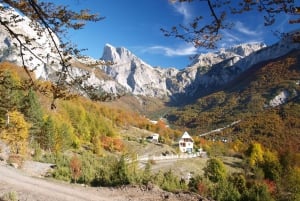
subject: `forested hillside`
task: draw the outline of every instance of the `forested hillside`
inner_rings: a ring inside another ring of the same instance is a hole
[[[83,97],[73,97],[68,100],[59,100],[56,109],[50,109],[51,102],[51,98],[47,92],[51,90],[51,83],[39,81],[36,81],[35,87],[43,88],[44,94],[37,93],[33,88],[26,88],[26,76],[20,68],[8,63],[1,63],[0,69],[1,87],[0,119],[1,119],[1,137],[7,139],[12,142],[20,138],[31,143],[37,143],[42,149],[54,152],[60,152],[71,148],[76,149],[84,146],[95,153],[100,154],[102,149],[113,151],[122,151],[123,149],[121,137],[119,131],[129,126],[133,126],[155,132],[160,133],[163,138],[168,139],[169,134],[178,133],[160,124],[153,124],[145,117],[131,111],[118,108],[114,108],[98,102],[93,102]],[[26,146],[26,142],[19,145],[14,145],[16,152],[22,148],[19,146]],[[10,136],[12,131],[17,135]]]
[[[8,162],[21,164],[25,160],[31,159],[56,165],[50,176],[63,181],[87,184],[93,186],[117,186],[130,184],[151,186],[156,185],[165,190],[173,192],[184,191],[195,192],[204,197],[211,197],[216,200],[297,200],[299,196],[299,145],[299,76],[299,52],[294,52],[285,57],[257,67],[251,72],[251,76],[245,76],[241,81],[237,80],[219,91],[208,96],[200,98],[196,104],[187,106],[174,111],[167,116],[172,124],[181,130],[188,129],[194,134],[200,134],[214,128],[227,127],[222,131],[206,138],[211,139],[228,139],[230,143],[215,142],[194,136],[195,148],[202,147],[207,153],[209,157],[203,170],[204,174],[200,172],[192,172],[192,177],[187,181],[173,173],[177,169],[172,167],[169,171],[151,172],[151,166],[155,165],[156,161],[147,161],[142,168],[130,150],[134,147],[126,146],[130,140],[143,146],[148,143],[137,137],[125,135],[123,131],[135,127],[161,134],[160,142],[171,146],[182,133],[167,127],[163,121],[153,124],[145,117],[131,110],[105,103],[95,102],[83,97],[65,96],[67,100],[57,100],[56,109],[51,109],[51,83],[44,81],[35,80],[35,87],[39,87],[39,93],[33,88],[27,88],[27,76],[20,68],[9,63],[0,63],[0,90],[1,96],[0,109],[1,129],[0,138],[9,145],[11,151]],[[287,90],[289,95],[282,104],[275,107],[267,104],[282,90]],[[239,160],[233,163],[220,158],[224,156],[239,157]],[[229,172],[224,163],[237,169],[233,172]],[[238,119],[239,123],[227,126]]]
[[[259,64],[251,68],[227,85],[211,94],[200,98],[194,103],[170,112],[167,116],[169,121],[179,127],[185,127],[191,131],[195,136],[215,129],[224,127],[236,121],[241,122],[218,133],[213,136],[208,134],[207,138],[228,138],[232,140],[239,139],[245,142],[249,142],[253,140],[263,143],[266,147],[277,150],[284,150],[289,149],[299,152],[300,114],[299,94],[300,92],[299,82],[300,72],[300,51],[294,51],[283,57]],[[272,105],[271,103],[276,100],[278,104]],[[281,97],[280,94],[286,94]]]

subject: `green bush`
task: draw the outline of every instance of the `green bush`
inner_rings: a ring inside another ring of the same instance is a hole
[[[224,180],[217,183],[217,185],[210,189],[211,193],[211,196],[217,201],[239,201],[241,196],[237,188],[231,183],[226,180]]]
[[[241,199],[241,201],[274,201],[274,200],[268,190],[266,185],[261,183],[253,183],[250,188],[242,194]]]
[[[223,163],[220,159],[216,158],[212,158],[208,160],[205,168],[204,169],[204,175],[211,181],[215,183],[225,180],[227,175],[225,167]]]
[[[172,192],[175,192],[180,190],[184,190],[188,189],[188,187],[184,180],[181,179],[181,180],[171,171],[173,170],[170,170],[164,173],[160,172],[158,172],[153,178],[153,182],[163,189],[164,190]]]

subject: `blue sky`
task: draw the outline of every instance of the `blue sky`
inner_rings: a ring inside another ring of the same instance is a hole
[[[93,12],[107,18],[95,23],[90,23],[82,30],[69,32],[70,39],[81,48],[89,48],[83,53],[97,59],[101,57],[104,45],[108,43],[116,47],[124,47],[128,49],[147,63],[153,66],[185,68],[190,62],[189,57],[197,53],[208,51],[201,49],[195,49],[192,44],[188,44],[179,39],[164,36],[160,28],[168,29],[175,25],[189,23],[195,16],[202,15],[207,16],[208,9],[205,3],[196,1],[193,3],[172,3],[168,0],[71,0],[58,1],[59,5],[60,3],[70,4],[72,9],[82,9],[86,8]],[[228,16],[228,19],[236,25],[233,28],[222,32],[223,40],[219,42],[219,47],[228,47],[237,44],[257,41],[272,44],[280,40],[272,34],[272,30],[286,31],[294,29],[296,25],[292,26],[288,26],[288,21],[292,16],[283,15],[278,17],[275,25],[271,27],[264,27],[263,16],[256,13],[248,13],[241,15]]]

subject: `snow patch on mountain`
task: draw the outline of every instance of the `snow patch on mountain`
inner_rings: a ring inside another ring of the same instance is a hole
[[[279,105],[283,104],[287,101],[290,96],[289,92],[286,90],[284,90],[282,91],[271,100],[270,99],[269,104],[271,107],[275,107]]]
[[[226,60],[230,60],[231,61],[227,64],[231,66],[241,59],[249,55],[254,52],[266,47],[265,43],[257,42],[255,43],[249,43],[237,45],[226,49],[222,48],[216,52],[202,53],[197,56],[196,56],[194,60],[190,66],[201,66],[210,67],[221,62]]]

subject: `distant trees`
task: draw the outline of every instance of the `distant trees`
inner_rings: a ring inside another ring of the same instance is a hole
[[[296,17],[289,20],[289,24],[296,24],[300,23],[300,18],[296,16],[300,15],[299,9],[300,5],[298,5],[292,0],[281,0],[277,1],[273,0],[241,0],[237,1],[225,0],[199,0],[209,12],[208,16],[200,15],[187,24],[182,24],[172,27],[171,30],[161,29],[166,36],[170,36],[182,39],[187,42],[192,44],[196,47],[213,48],[217,47],[216,43],[222,39],[222,30],[230,29],[235,25],[227,19],[229,15],[247,14],[248,12],[255,11],[262,13],[265,26],[273,25],[280,14],[288,14]],[[169,0],[172,2],[192,2],[197,0]],[[295,42],[300,42],[299,33],[292,36]]]

